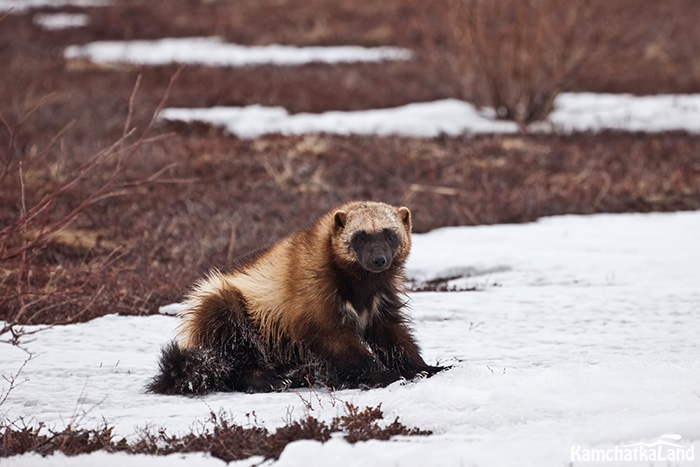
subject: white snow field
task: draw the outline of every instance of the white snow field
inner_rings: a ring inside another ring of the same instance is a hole
[[[320,132],[335,134],[398,135],[413,137],[433,137],[442,134],[515,133],[521,130],[515,122],[496,119],[494,110],[490,108],[478,109],[470,103],[454,99],[410,104],[395,108],[354,111],[332,111],[321,113],[305,113],[291,114],[282,107],[267,107],[256,105],[241,107],[185,108],[166,108],[159,114],[162,119],[187,122],[198,121],[224,127],[231,134],[244,138],[252,138],[271,133],[279,133],[287,135]],[[537,132],[599,131],[607,129],[651,132],[677,130],[700,132],[700,95],[667,95],[637,96],[624,94],[563,93],[555,99],[555,108],[546,121],[530,125],[527,130]]]
[[[410,304],[416,334],[428,362],[452,363],[455,367],[432,378],[368,391],[348,390],[334,392],[302,390],[270,394],[218,393],[196,398],[145,394],[142,387],[155,372],[159,347],[173,337],[178,319],[165,315],[141,317],[108,316],[82,324],[59,326],[23,338],[24,348],[35,355],[19,376],[20,383],[0,408],[1,416],[61,428],[70,423],[90,428],[107,420],[122,435],[132,435],[140,426],[165,427],[170,432],[184,432],[207,418],[210,411],[226,411],[241,425],[256,422],[271,430],[307,413],[324,420],[343,414],[344,400],[361,407],[381,404],[388,424],[398,415],[404,424],[434,431],[432,436],[363,442],[352,445],[337,437],[326,443],[300,441],[288,445],[274,466],[570,466],[592,465],[697,466],[700,458],[700,269],[700,212],[549,217],[531,224],[446,228],[416,236],[407,271],[415,279],[468,275],[451,283],[480,288],[475,292],[412,293]],[[224,463],[205,454],[176,455],[167,458],[98,454],[77,457],[25,455],[3,460],[5,467],[115,465],[173,465],[220,466]],[[19,348],[1,344],[0,373],[8,378],[18,370],[28,355]],[[260,458],[233,464],[248,465],[261,462]],[[597,456],[610,462],[584,462]]]
[[[154,40],[116,41],[101,41],[67,47],[63,55],[68,59],[85,59],[98,63],[108,63],[119,62],[150,65],[161,65],[170,63],[193,64],[212,66],[240,66],[266,64],[287,65],[297,65],[313,62],[324,62],[329,63],[410,59],[413,55],[410,50],[394,47],[327,46],[303,47],[287,45],[246,46],[229,43],[218,37],[194,37],[190,38],[169,38]]]

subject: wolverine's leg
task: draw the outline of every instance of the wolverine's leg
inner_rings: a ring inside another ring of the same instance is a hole
[[[349,326],[338,328],[334,326],[327,326],[327,329],[318,329],[304,339],[313,354],[319,358],[327,367],[328,375],[327,385],[349,388],[385,386],[402,378],[399,373],[386,367],[362,344],[357,336]]]
[[[404,377],[410,379],[420,374],[429,376],[443,370],[443,367],[427,365],[420,354],[420,350],[410,330],[402,318],[389,316],[382,320],[378,320],[368,329],[367,340],[370,347],[381,362],[389,368],[398,372]]]

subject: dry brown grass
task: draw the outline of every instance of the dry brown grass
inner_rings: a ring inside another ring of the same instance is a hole
[[[106,425],[97,429],[82,429],[69,426],[61,431],[48,430],[43,424],[36,427],[5,425],[0,425],[0,458],[32,452],[45,456],[60,452],[68,456],[91,453],[100,450],[108,452],[123,452],[133,454],[164,455],[176,453],[205,452],[226,462],[244,459],[254,456],[261,456],[265,459],[278,459],[288,443],[306,439],[327,442],[333,433],[342,433],[345,440],[351,443],[373,439],[387,440],[394,436],[427,436],[432,432],[407,427],[400,423],[398,417],[391,423],[381,427],[379,423],[384,416],[380,406],[366,407],[362,410],[347,402],[345,415],[338,417],[327,423],[310,416],[298,421],[291,421],[272,433],[260,426],[240,426],[225,416],[212,413],[208,424],[204,425],[200,431],[180,436],[168,434],[164,431],[143,430],[135,441],[129,442],[123,438],[115,438],[112,427]]]

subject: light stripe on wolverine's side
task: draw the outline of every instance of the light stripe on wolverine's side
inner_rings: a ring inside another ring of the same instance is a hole
[[[364,388],[384,386],[402,378],[432,375],[444,368],[425,364],[404,314],[405,296],[403,267],[410,250],[411,216],[409,209],[375,202],[349,202],[323,215],[310,226],[281,240],[267,248],[241,258],[227,271],[213,271],[196,285],[188,297],[176,341],[164,347],[160,362],[160,371],[147,388],[153,392],[169,394],[199,394],[214,391],[266,392],[318,383],[337,388]]]

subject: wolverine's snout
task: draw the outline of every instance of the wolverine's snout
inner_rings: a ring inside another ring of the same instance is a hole
[[[385,255],[377,255],[373,258],[372,262],[375,267],[380,269],[385,267],[387,265],[388,261]]]
[[[395,250],[398,245],[398,241],[395,235],[392,231],[387,232],[369,233],[362,231],[354,235],[351,242],[351,247],[354,251],[361,266],[367,271],[377,273],[384,271],[390,268],[394,258]]]
[[[371,272],[378,273],[386,270],[392,265],[393,255],[391,249],[386,245],[382,244],[378,244],[363,251],[359,252],[359,261],[363,268]]]

